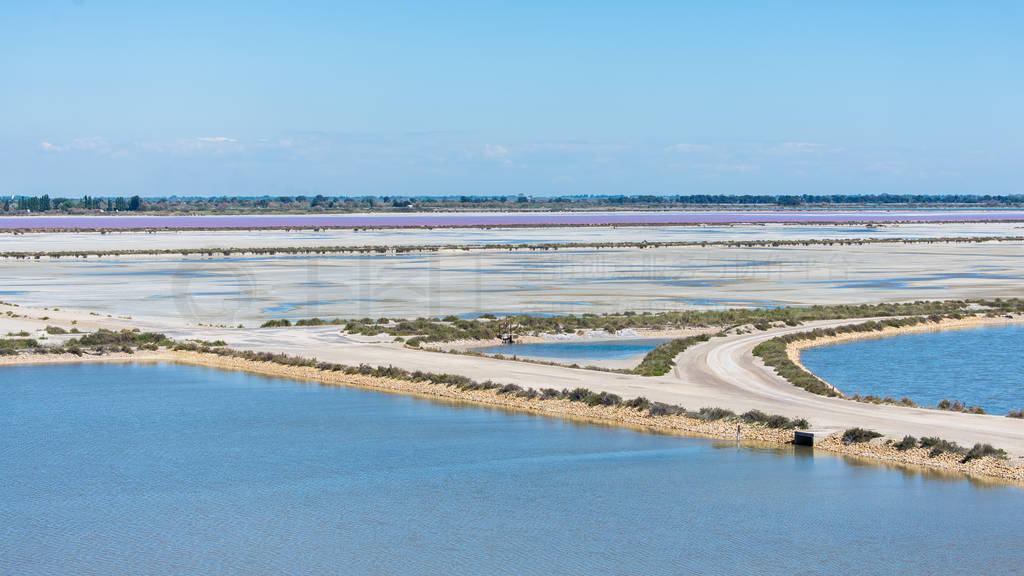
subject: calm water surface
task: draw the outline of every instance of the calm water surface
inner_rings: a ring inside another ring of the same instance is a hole
[[[583,359],[625,359],[638,354],[645,354],[668,339],[637,339],[578,341],[540,343],[508,344],[476,349],[482,353],[539,358],[554,358],[572,360]]]
[[[925,476],[803,451],[738,447],[729,442],[651,435],[554,419],[193,367],[166,365],[86,365],[0,368],[0,565],[4,574],[328,573],[333,574],[681,574],[881,574],[1019,573],[1024,551],[1019,545],[1024,499],[1021,489]]]
[[[908,397],[923,405],[934,406],[943,399],[956,400],[983,407],[988,413],[1003,414],[1012,409],[1024,409],[1024,326],[1012,325],[903,335],[889,338],[857,341],[809,349],[802,353],[803,363],[811,370],[847,394]]]

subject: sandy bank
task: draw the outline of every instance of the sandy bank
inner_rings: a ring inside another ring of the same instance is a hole
[[[0,366],[65,364],[76,363],[107,363],[130,362],[165,361],[176,361],[174,354],[167,351],[139,351],[133,354],[119,352],[100,355],[85,354],[81,355],[69,354],[25,354],[10,356],[0,356]]]
[[[48,355],[28,355],[0,357],[0,366],[85,362],[141,362],[166,361],[310,381],[328,385],[337,385],[458,402],[462,402],[555,417],[570,418],[656,432],[768,443],[778,445],[789,444],[793,437],[793,431],[772,429],[761,425],[745,423],[741,425],[737,436],[737,423],[729,421],[708,421],[680,416],[652,416],[629,407],[592,406],[563,399],[530,399],[500,394],[493,390],[463,390],[438,384],[350,374],[330,371],[193,352],[162,351],[98,356]],[[951,454],[930,458],[926,450],[918,449],[903,452],[879,443],[843,445],[835,434],[816,447],[839,454],[870,458],[875,460],[956,472],[969,475],[1024,482],[1024,467],[1008,461],[985,458],[964,463]]]

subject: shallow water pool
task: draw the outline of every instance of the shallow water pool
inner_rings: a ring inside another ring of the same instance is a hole
[[[805,350],[801,355],[802,361],[810,370],[849,395],[854,394],[911,398],[921,405],[934,406],[943,399],[956,400],[983,407],[988,413],[1005,414],[1008,410],[1024,410],[1024,325],[1003,326],[931,332],[849,342]]]
[[[635,339],[557,341],[542,343],[527,343],[507,344],[475,349],[481,353],[534,358],[576,360],[612,360],[625,359],[640,354],[644,354],[670,339]]]

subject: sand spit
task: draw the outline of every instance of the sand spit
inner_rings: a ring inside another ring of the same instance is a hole
[[[136,250],[141,251],[184,250],[230,250],[234,253],[248,249],[292,248],[326,246],[364,247],[368,246],[455,245],[652,242],[759,240],[817,240],[834,237],[837,241],[856,239],[875,239],[991,237],[1010,237],[1024,234],[1022,223],[986,223],[978,224],[946,223],[942,224],[887,224],[866,228],[861,224],[844,224],[817,226],[782,224],[671,225],[635,226],[499,227],[426,229],[341,229],[261,230],[137,231],[114,230],[81,232],[18,232],[0,229],[0,246],[3,252],[35,252],[45,246],[47,252]]]
[[[757,424],[743,423],[737,432],[737,423],[732,421],[708,421],[680,416],[651,416],[629,407],[592,406],[563,399],[532,399],[500,394],[494,390],[464,390],[439,384],[348,374],[309,367],[291,366],[198,352],[176,351],[162,351],[98,356],[50,355],[25,355],[0,357],[0,366],[87,362],[150,362],[165,361],[317,382],[326,385],[336,385],[473,404],[554,417],[570,418],[662,433],[670,433],[783,445],[792,443],[793,431],[773,429]],[[926,449],[915,449],[902,452],[878,442],[849,445],[843,445],[837,432],[815,447],[839,454],[870,458],[874,460],[954,472],[973,476],[998,478],[1019,483],[1024,482],[1024,466],[988,457],[964,463],[951,454],[929,457]]]
[[[1024,316],[1016,315],[1012,317],[1003,317],[993,318],[982,316],[971,316],[958,319],[946,318],[939,321],[903,327],[896,327],[888,326],[881,330],[869,332],[851,332],[838,334],[834,336],[824,336],[820,338],[794,341],[788,344],[786,350],[788,358],[795,364],[808,373],[815,374],[801,362],[801,352],[806,349],[868,339],[883,338],[907,334],[923,333],[950,330],[976,328],[986,326],[999,326],[1015,324],[1024,324]],[[833,389],[841,393],[839,389],[816,374],[815,375]],[[864,322],[860,320],[850,322],[851,325]]]
[[[714,333],[718,328],[696,328],[652,330],[638,329],[631,329],[628,335],[618,334],[593,332],[589,334],[580,335],[574,334],[558,334],[516,335],[515,344],[548,344],[571,343],[627,342],[631,340],[664,338],[669,339],[680,338],[707,333]],[[443,351],[463,351],[502,345],[504,342],[497,338],[491,339],[465,339],[423,344],[422,348]]]
[[[134,353],[127,353],[121,352],[98,355],[85,354],[81,355],[69,354],[24,354],[8,356],[0,356],[0,366],[49,365],[60,364],[101,363],[176,361],[173,353],[165,351],[139,351]]]

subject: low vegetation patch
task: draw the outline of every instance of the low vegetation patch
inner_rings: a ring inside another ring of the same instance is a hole
[[[969,450],[967,452],[962,460],[965,463],[972,460],[987,457],[992,457],[998,459],[1007,459],[1008,456],[1005,450],[995,448],[989,444],[977,443]]]
[[[943,399],[938,403],[936,407],[941,410],[978,414],[985,414],[986,412],[983,408],[976,406],[970,406],[962,402],[958,401],[951,402],[949,399]]]
[[[907,435],[901,440],[893,444],[896,449],[900,451],[904,451],[918,447],[918,441],[914,436]]]
[[[703,407],[696,414],[692,414],[692,416],[700,419],[711,421],[726,419],[731,419],[735,417],[735,413],[733,411],[716,407]]]
[[[162,334],[133,330],[111,331],[102,329],[76,338],[69,339],[63,346],[45,346],[30,338],[0,339],[0,355],[14,355],[23,352],[38,354],[71,354],[80,355],[84,353],[99,354],[110,352],[119,352],[132,353],[138,349],[155,350],[161,347],[171,347],[174,343]]]
[[[41,347],[37,340],[29,338],[6,338],[4,339],[0,339],[0,355],[15,355],[24,350],[29,349],[37,349]]]
[[[592,330],[603,330],[611,334],[624,329],[654,330],[720,326],[738,326],[750,324],[765,328],[778,321],[793,326],[805,321],[881,317],[949,315],[966,312],[969,306],[980,306],[994,314],[1024,312],[1024,299],[994,299],[990,300],[925,301],[909,303],[866,305],[845,305],[716,310],[687,310],[653,313],[624,312],[620,313],[549,316],[514,315],[504,319],[511,322],[514,334],[568,334]],[[268,320],[263,327],[279,327],[309,325],[344,325],[345,332],[371,336],[386,333],[395,336],[419,336],[426,342],[440,342],[458,340],[484,340],[496,338],[506,330],[506,324],[489,313],[475,319],[464,319],[456,317],[404,319],[309,319],[306,324],[280,319]]]
[[[929,457],[936,457],[946,453],[962,456],[960,462],[965,463],[978,459],[989,457],[1006,460],[1008,456],[1005,450],[996,448],[986,443],[977,443],[970,450],[960,446],[956,443],[935,437],[924,437],[918,441],[915,437],[907,435],[901,441],[890,444],[899,451],[905,451],[919,447],[929,450]]]
[[[857,443],[863,443],[880,437],[883,435],[875,431],[857,427],[845,430],[840,441],[845,445],[849,445]]]
[[[944,453],[961,454],[966,454],[967,450],[959,445],[955,442],[949,441],[936,437],[924,437],[920,439],[919,448],[928,449],[930,457],[935,457]]]
[[[770,428],[785,429],[805,429],[809,427],[809,423],[803,418],[792,420],[783,416],[764,413],[758,410],[751,410],[741,415],[739,418],[745,422],[753,422],[762,424]]]
[[[759,343],[753,350],[753,354],[761,358],[767,366],[772,367],[777,374],[794,385],[816,394],[835,397],[842,395],[822,380],[790,360],[786,350],[788,342],[781,338],[776,338]]]
[[[641,362],[630,372],[645,376],[660,376],[668,373],[675,364],[675,358],[687,349],[696,344],[708,341],[711,337],[706,334],[677,339],[662,343],[646,354]]]
[[[908,397],[904,397],[898,400],[891,397],[880,397],[872,395],[861,396],[858,394],[854,394],[853,396],[847,397],[851,400],[865,403],[880,404],[886,404],[913,407],[918,407],[917,403]]]

